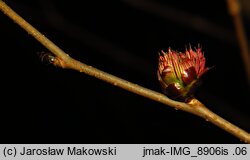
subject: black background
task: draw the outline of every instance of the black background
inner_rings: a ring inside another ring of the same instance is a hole
[[[5,0],[13,9],[71,56],[85,63],[140,85],[161,92],[156,75],[158,60],[158,52],[162,49],[166,51],[169,47],[175,50],[184,51],[186,46],[190,44],[195,47],[200,42],[206,57],[208,67],[215,66],[203,78],[203,84],[198,90],[195,96],[210,109],[221,116],[249,132],[250,130],[249,91],[232,20],[227,10],[226,1],[179,1],[165,1],[161,0],[153,1],[130,0],[100,1],[95,0],[87,1],[38,0],[34,1],[24,0]],[[5,143],[244,143],[212,124],[200,118],[131,93],[89,76],[72,70],[66,70],[43,64],[39,58],[36,52],[47,51],[43,46],[2,13],[0,14],[1,78],[1,108],[0,117],[1,135],[0,142]],[[243,16],[244,26],[249,29],[249,20]]]

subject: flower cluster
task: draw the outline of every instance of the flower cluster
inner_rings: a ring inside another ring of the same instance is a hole
[[[188,101],[192,98],[194,90],[197,86],[199,83],[200,78],[209,68],[204,66],[206,61],[204,56],[200,47],[199,47],[194,51],[191,47],[188,49],[186,49],[185,53],[178,52],[173,50],[169,49],[167,53],[163,51],[162,50],[160,56],[159,54],[158,78],[158,79],[165,94],[171,98],[176,100],[183,101]]]

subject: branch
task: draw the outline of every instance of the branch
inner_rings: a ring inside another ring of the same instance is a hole
[[[227,0],[228,5],[228,9],[231,16],[232,16],[235,27],[236,33],[236,37],[237,35],[239,45],[241,52],[241,57],[242,57],[245,68],[245,70],[248,80],[248,84],[250,87],[250,55],[247,38],[245,32],[245,31],[240,13],[240,4],[238,0]]]
[[[170,21],[174,22],[179,25],[182,26],[188,27],[204,34],[208,36],[210,36],[219,40],[225,42],[232,44],[236,43],[235,42],[234,38],[232,35],[230,30],[217,24],[210,21],[204,17],[199,16],[180,10],[177,8],[167,5],[156,2],[158,1],[148,0],[121,0],[125,3],[137,9],[142,10],[151,14],[158,16],[167,20],[167,24]]]
[[[201,117],[214,124],[235,136],[246,143],[250,143],[250,134],[236,126],[225,120],[208,109],[200,102],[196,99],[194,99],[188,103],[183,103],[176,101],[170,99],[164,95],[155,91],[148,89],[115,76],[102,71],[93,67],[87,65],[76,60],[72,58],[61,49],[32,26],[22,18],[16,13],[7,5],[1,0],[0,1],[0,10],[21,27],[25,30],[42,44],[55,55],[55,59],[53,63],[55,65],[63,68],[67,68],[76,70],[97,78],[113,85],[124,89],[142,96],[164,104],[175,108],[184,111],[188,112]]]

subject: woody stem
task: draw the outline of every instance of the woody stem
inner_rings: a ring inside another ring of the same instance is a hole
[[[236,126],[227,121],[210,111],[202,104],[197,100],[191,101],[191,103],[183,103],[169,99],[169,98],[162,94],[157,92],[143,87],[125,80],[95,68],[87,65],[72,58],[56,45],[42,34],[36,29],[27,22],[15,12],[6,4],[1,0],[0,1],[0,10],[21,27],[25,30],[49,50],[62,62],[62,67],[76,70],[97,78],[104,81],[134,93],[153,100],[178,109],[188,112],[206,119],[207,118],[214,124],[242,140],[247,143],[250,143],[250,134]]]

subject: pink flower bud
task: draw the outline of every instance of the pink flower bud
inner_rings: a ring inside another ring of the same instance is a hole
[[[192,98],[194,90],[198,85],[200,78],[205,72],[209,70],[209,68],[205,66],[205,58],[202,52],[200,47],[198,45],[198,47],[194,52],[190,46],[189,50],[186,49],[185,53],[174,51],[169,48],[168,52],[161,51],[161,54],[159,55],[158,78],[158,79],[165,94],[169,97],[176,100],[183,101],[187,102],[188,101]]]

